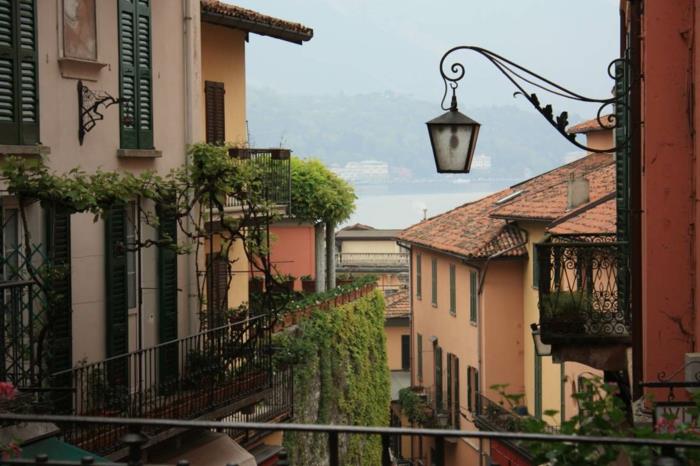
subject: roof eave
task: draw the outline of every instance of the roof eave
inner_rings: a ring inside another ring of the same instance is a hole
[[[308,33],[304,33],[240,18],[237,18],[210,11],[201,11],[201,20],[209,23],[237,29],[294,43],[301,45],[303,42],[308,41],[313,37],[313,30]]]

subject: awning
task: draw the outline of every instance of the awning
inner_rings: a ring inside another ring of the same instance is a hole
[[[109,462],[108,460],[82,449],[62,441],[54,437],[50,437],[39,441],[21,446],[21,453],[20,457],[24,459],[34,459],[37,455],[46,454],[50,461],[73,461],[78,462],[83,458],[87,456],[94,458],[95,463],[104,463]]]
[[[180,460],[188,460],[191,466],[219,466],[229,464],[234,464],[240,466],[257,466],[254,456],[234,441],[228,435],[207,431],[194,431],[186,434],[182,439],[181,447],[174,451],[170,449],[169,451],[148,455],[151,463],[174,464]]]

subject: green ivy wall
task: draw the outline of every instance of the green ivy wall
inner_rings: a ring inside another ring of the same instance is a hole
[[[278,363],[294,363],[294,422],[309,423],[387,426],[389,422],[390,396],[390,378],[387,360],[384,327],[384,302],[382,294],[376,291],[349,303],[323,310],[315,310],[309,318],[303,320],[296,330],[281,335],[278,342],[284,349],[278,353]],[[291,464],[313,466],[328,464],[327,435],[288,432],[284,442],[290,456]],[[381,442],[379,437],[351,436],[340,436],[340,454],[342,465],[381,465]]]

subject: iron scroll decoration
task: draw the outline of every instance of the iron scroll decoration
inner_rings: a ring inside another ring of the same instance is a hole
[[[93,129],[98,121],[105,119],[99,108],[102,105],[105,109],[113,105],[125,102],[126,100],[122,98],[116,98],[104,91],[93,91],[83,84],[82,80],[78,80],[77,86],[79,114],[79,142],[82,146],[86,134]]]
[[[615,106],[627,106],[623,96],[615,96],[603,99],[584,96],[568,89],[496,53],[480,47],[463,45],[450,48],[441,58],[439,68],[445,87],[441,105],[443,110],[450,110],[450,106],[444,105],[449,91],[452,90],[453,98],[460,81],[464,78],[466,71],[464,65],[456,60],[447,66],[446,61],[453,53],[466,50],[475,52],[485,58],[497,68],[517,89],[513,96],[523,96],[561,135],[578,148],[591,152],[600,153],[614,152],[619,146],[602,149],[589,147],[576,141],[576,134],[567,133],[566,128],[569,124],[567,111],[563,111],[559,115],[555,115],[551,104],[543,105],[535,93],[529,93],[524,86],[530,85],[549,93],[569,100],[600,105],[595,118],[603,129],[613,129],[618,127],[614,114]],[[614,80],[617,86],[625,77],[619,69],[618,64],[628,64],[624,58],[619,58],[612,61],[608,66],[607,72],[610,78]],[[612,107],[609,115],[603,117],[603,113],[608,107]]]

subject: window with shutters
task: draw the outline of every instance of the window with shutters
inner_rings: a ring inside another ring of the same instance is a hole
[[[539,278],[539,268],[538,251],[534,244],[532,246],[532,255],[531,253],[532,261],[532,288],[538,288]]]
[[[228,308],[228,288],[230,269],[229,261],[224,257],[219,254],[207,254],[207,310],[208,328],[214,328],[224,324],[224,318]]]
[[[27,145],[39,143],[39,112],[36,33],[36,7],[35,0],[0,0],[0,144],[12,144]]]
[[[452,362],[453,356],[451,353],[447,353],[446,360],[446,410],[450,418],[450,425],[452,421],[451,417],[453,410],[453,394],[451,390],[453,386],[452,371]]]
[[[416,296],[420,301],[422,294],[422,254],[418,253],[416,256]]]
[[[401,359],[402,363],[401,365],[403,370],[410,370],[410,335],[401,335]]]
[[[469,411],[474,412],[478,412],[479,408],[478,398],[479,392],[479,378],[478,369],[473,367],[469,366],[467,370],[467,404]]]
[[[431,302],[433,306],[437,306],[437,259],[433,258],[431,262]]]
[[[450,298],[450,304],[449,311],[451,315],[456,315],[456,266],[452,263],[449,268],[449,276]]]
[[[106,266],[105,278],[106,282],[106,297],[107,331],[106,352],[108,357],[116,356],[128,352],[128,328],[127,324],[128,308],[127,237],[127,208],[123,205],[115,205],[105,215],[105,244]],[[121,383],[125,380],[126,368],[122,366],[109,369],[111,380]]]
[[[470,323],[477,323],[478,315],[478,275],[476,271],[470,271]]]
[[[423,379],[423,362],[422,335],[417,333],[416,353],[417,363],[417,375],[418,381],[422,383]]]
[[[152,86],[151,47],[151,21],[150,0],[118,0],[119,10],[120,93],[120,97],[125,100],[120,104],[120,144],[122,149],[153,149],[153,109]]]
[[[443,373],[442,348],[435,342],[433,346],[434,356],[434,379],[435,401],[435,406],[437,410],[441,410],[443,407]]]
[[[225,135],[225,105],[224,98],[225,94],[224,83],[220,82],[205,81],[205,108],[206,130],[206,142],[210,144],[223,145],[226,140]]]

